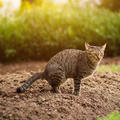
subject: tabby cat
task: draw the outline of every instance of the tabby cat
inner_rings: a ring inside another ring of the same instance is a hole
[[[64,83],[67,79],[68,78],[73,78],[74,80],[74,93],[75,95],[79,95],[80,86],[81,82],[82,79],[91,75],[95,72],[96,68],[100,62],[104,55],[104,51],[105,51],[106,44],[102,46],[92,46],[87,43],[85,43],[85,46],[86,50],[84,51],[79,50],[75,49],[67,49],[60,52],[51,58],[46,66],[44,72],[37,73],[27,80],[21,87],[17,88],[17,92],[20,93],[24,92],[30,85],[38,79],[46,79],[50,85],[51,85],[54,92],[58,93],[62,92],[60,90],[60,85]]]

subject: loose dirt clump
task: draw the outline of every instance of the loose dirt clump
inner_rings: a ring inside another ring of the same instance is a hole
[[[72,95],[73,87],[73,83],[72,79],[69,79],[61,88],[62,93],[58,94],[52,93],[51,88],[45,80],[39,80],[34,83],[25,93],[19,94],[16,93],[16,88],[22,84],[25,80],[31,76],[35,71],[32,72],[24,70],[20,70],[12,73],[8,73],[0,74],[0,120],[94,120],[99,117],[105,116],[111,112],[120,108],[120,73],[104,72],[106,73],[97,73],[92,77],[83,80],[81,86],[80,96],[76,96]]]

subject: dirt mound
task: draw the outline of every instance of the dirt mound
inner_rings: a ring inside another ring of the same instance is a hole
[[[45,66],[47,63],[48,62],[42,61],[44,62],[38,61],[29,61],[27,62],[12,63],[0,63],[0,74],[5,74],[9,72],[10,73],[15,73],[17,71],[23,71],[23,70],[28,72],[35,71],[39,71],[43,70]]]
[[[31,76],[31,72],[21,71],[20,72],[1,74],[0,77],[0,119],[3,120],[57,120],[95,120],[97,117],[104,116],[117,109],[120,108],[120,73],[113,73],[109,72],[103,73],[96,73],[93,77],[86,79],[83,80],[81,86],[80,96],[76,96],[72,95],[73,86],[73,82],[71,78],[62,86],[61,87],[62,94],[57,94],[50,92],[51,88],[45,80],[39,80],[34,83],[25,93],[19,94],[15,93],[16,87],[20,86],[27,78]]]

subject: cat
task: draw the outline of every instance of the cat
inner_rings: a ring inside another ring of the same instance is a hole
[[[105,44],[102,46],[92,46],[85,42],[85,51],[83,51],[75,49],[66,49],[58,53],[49,60],[48,63],[45,68],[44,72],[37,73],[35,74],[24,83],[21,87],[17,88],[16,92],[18,93],[22,93],[23,92],[34,82],[38,79],[46,79],[51,86],[54,92],[57,93],[61,93],[60,89],[60,85],[64,83],[67,79],[68,78],[73,78],[74,82],[74,95],[79,95],[81,81],[82,79],[87,77],[93,74],[95,71],[97,67],[102,59],[104,55],[105,47],[106,49],[106,44]]]

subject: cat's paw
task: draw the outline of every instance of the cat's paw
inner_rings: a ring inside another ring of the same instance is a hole
[[[61,93],[61,90],[57,88],[53,89],[52,88],[53,93]]]
[[[72,93],[76,96],[79,96],[79,92],[74,91],[76,92]]]

